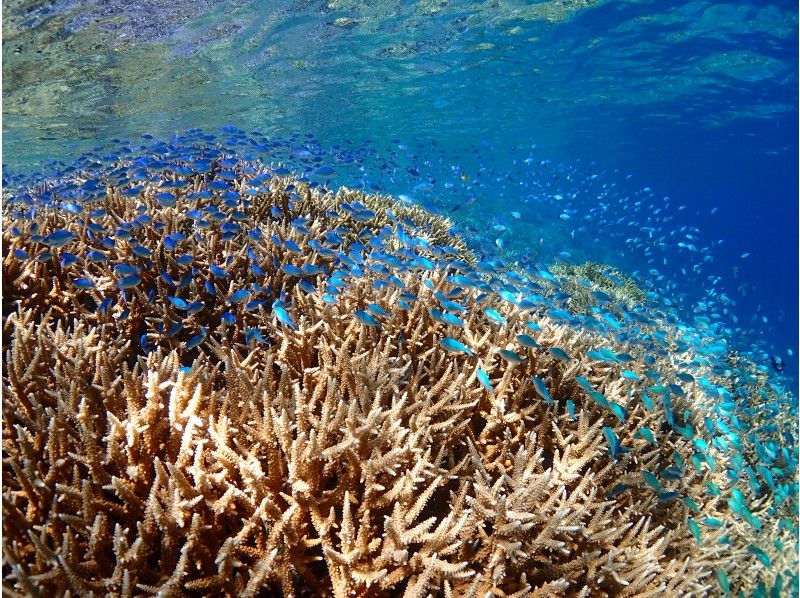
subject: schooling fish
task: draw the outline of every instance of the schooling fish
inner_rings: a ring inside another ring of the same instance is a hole
[[[200,333],[190,338],[185,345],[185,349],[189,350],[194,348],[200,345],[205,339],[207,332],[207,327],[201,327]]]
[[[480,368],[477,368],[476,375],[481,384],[491,393],[494,393],[494,390],[487,372]]]
[[[562,349],[558,347],[552,347],[548,349],[548,350],[551,355],[557,359],[563,361],[570,361],[571,357]]]
[[[516,353],[510,350],[504,349],[500,349],[499,354],[510,363],[514,365],[518,365],[522,363],[524,359]]]
[[[369,313],[365,311],[359,310],[355,310],[353,313],[356,318],[362,323],[368,326],[380,328],[381,324],[376,318]]]
[[[502,326],[506,326],[506,319],[496,311],[490,308],[483,311],[489,319],[493,322]]]
[[[293,330],[298,330],[298,326],[293,320],[280,301],[276,300],[272,305],[272,309],[276,316],[279,321]]]
[[[545,384],[543,380],[536,376],[532,376],[531,379],[533,383],[535,389],[540,396],[544,399],[546,403],[551,404],[554,402],[548,388]]]
[[[142,280],[138,274],[132,274],[125,277],[117,282],[116,286],[121,289],[125,289],[134,288],[140,284]]]
[[[443,348],[450,352],[460,353],[464,353],[468,355],[472,355],[475,353],[473,351],[462,343],[450,337],[446,337],[439,342]]]
[[[524,346],[530,348],[541,348],[541,345],[534,339],[528,335],[521,334],[516,337],[519,342]]]
[[[95,287],[94,283],[90,280],[86,278],[77,278],[73,280],[74,286],[81,289],[90,289]]]

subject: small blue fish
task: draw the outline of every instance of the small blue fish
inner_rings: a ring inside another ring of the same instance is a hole
[[[167,298],[170,302],[174,306],[178,309],[185,311],[189,309],[189,304],[184,300],[178,297],[168,296]]]
[[[108,256],[102,252],[94,250],[87,251],[87,257],[90,261],[97,262],[104,262],[108,260]]]
[[[765,551],[759,547],[752,544],[748,546],[748,552],[754,554],[761,563],[766,567],[771,567],[771,561],[769,557]]]
[[[648,471],[644,471],[643,476],[646,483],[654,490],[659,493],[662,491],[660,483],[657,477],[652,473]]]
[[[61,255],[60,263],[62,267],[67,267],[78,262],[79,258],[74,254],[67,252],[62,252]],[[17,251],[22,251],[20,250],[15,250],[15,256]]]
[[[689,497],[685,497],[681,500],[691,509],[691,511],[695,513],[699,513],[700,512],[700,508],[698,504],[692,499]]]
[[[628,452],[628,449],[622,447],[617,437],[612,428],[605,426],[603,432],[609,444],[609,455],[615,460],[623,454]]]
[[[367,310],[373,314],[377,316],[383,317],[387,317],[389,314],[379,305],[375,303],[371,303],[367,305]]]
[[[117,282],[116,286],[121,289],[125,289],[134,288],[140,284],[142,280],[138,274],[132,274],[125,277]]]
[[[353,313],[356,318],[362,323],[368,326],[380,328],[381,324],[378,320],[369,313],[365,311],[359,310],[355,310]]]
[[[297,253],[302,253],[302,250],[298,244],[294,241],[288,238],[283,244],[285,248],[292,252]]]
[[[97,308],[97,312],[100,313],[107,314],[112,302],[112,297],[106,297],[98,304]]]
[[[540,348],[541,346],[537,341],[528,335],[524,334],[521,334],[516,337],[519,342],[524,346],[530,348]]]
[[[307,293],[312,293],[316,292],[316,288],[313,283],[307,280],[303,279],[304,280],[299,281],[297,285],[300,289]]]
[[[145,353],[149,353],[155,348],[153,344],[149,341],[147,333],[141,335],[139,341],[141,347]]]
[[[387,280],[390,284],[396,288],[402,289],[407,288],[405,284],[401,279],[396,276],[392,275],[390,275],[387,279]]]
[[[521,364],[524,360],[521,356],[514,352],[510,350],[504,349],[499,349],[499,354],[510,363],[513,365],[517,365]]]
[[[609,408],[612,412],[621,422],[625,423],[625,411],[622,406],[615,402],[611,401],[609,404]]]
[[[245,331],[245,344],[249,345],[253,341],[263,344],[268,344],[266,340],[261,333],[257,328],[253,328]]]
[[[81,289],[90,289],[95,287],[94,283],[90,280],[86,278],[77,278],[73,280],[74,286]]]
[[[287,274],[291,276],[300,277],[302,276],[302,272],[300,268],[292,264],[285,264],[281,266],[281,270]]]
[[[503,316],[493,309],[490,308],[483,311],[489,319],[493,322],[502,326],[504,326],[507,324],[506,320]]]
[[[475,353],[469,348],[462,343],[450,337],[446,337],[439,342],[443,348],[450,352],[459,353],[464,353],[471,356]]]
[[[731,592],[730,582],[726,573],[723,569],[717,567],[716,574],[720,587],[723,591],[726,596],[730,594]]]
[[[545,384],[543,380],[536,376],[532,376],[531,379],[537,392],[546,403],[551,404],[554,402],[548,388]]]
[[[206,327],[201,327],[200,333],[190,338],[185,345],[185,349],[189,350],[194,348],[200,345],[204,341],[206,337],[207,331]]]
[[[136,245],[132,248],[132,252],[136,255],[140,257],[149,258],[151,257],[151,253],[149,249],[140,245]]]
[[[630,489],[630,485],[624,484],[616,484],[606,495],[609,499],[620,494]]]
[[[226,271],[218,266],[212,264],[209,265],[209,269],[213,276],[220,278],[226,278],[228,275]]]
[[[161,270],[159,274],[163,281],[168,284],[174,287],[178,286],[176,281],[166,272]]]
[[[480,368],[477,368],[476,373],[477,378],[480,382],[490,393],[495,393],[489,377],[486,371]]]
[[[59,229],[52,232],[44,238],[44,242],[52,247],[57,248],[65,246],[76,238],[76,235],[64,229]]]
[[[240,303],[247,301],[251,295],[250,291],[244,289],[234,292],[229,298],[227,302],[231,304]]]
[[[291,317],[279,300],[276,300],[272,306],[273,311],[279,321],[293,330],[298,330],[297,324],[293,321]]]
[[[621,376],[626,379],[629,380],[634,381],[638,381],[642,380],[642,377],[634,372],[630,370],[622,370],[621,372]]]
[[[571,360],[571,357],[562,349],[558,347],[552,347],[548,349],[550,354],[558,360],[567,362]]]

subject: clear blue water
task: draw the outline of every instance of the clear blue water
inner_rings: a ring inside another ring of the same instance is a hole
[[[43,170],[112,139],[135,139],[145,132],[163,138],[192,127],[214,128],[231,124],[281,140],[285,163],[304,170],[316,164],[305,151],[334,166],[339,175],[330,184],[368,187],[406,196],[446,214],[480,247],[513,260],[605,261],[629,273],[677,307],[685,320],[703,316],[724,322],[728,337],[767,364],[769,355],[781,355],[796,378],[798,279],[797,7],[795,3],[623,2],[378,2],[365,6],[348,0],[321,2],[79,2],[58,0],[49,2],[4,1],[3,106],[3,160],[7,174]]]

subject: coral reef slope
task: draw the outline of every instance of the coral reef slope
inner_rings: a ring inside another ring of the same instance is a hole
[[[9,197],[4,219],[3,578],[8,594],[51,595],[283,595],[610,596],[695,595],[797,587],[796,399],[743,364],[723,366],[727,347],[644,307],[620,306],[603,317],[569,314],[549,299],[559,285],[545,270],[522,275],[496,262],[479,262],[445,220],[390,200],[343,189],[335,193],[273,174],[260,164],[214,154],[205,165],[187,159],[146,166],[152,176],[140,184],[130,175],[142,166],[130,161],[64,177]]]

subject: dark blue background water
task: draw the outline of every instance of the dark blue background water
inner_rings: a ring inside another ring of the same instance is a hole
[[[325,2],[119,2],[25,1],[4,2],[3,161],[13,169],[32,170],[114,138],[134,138],[145,132],[165,137],[191,127],[215,128],[228,123],[280,137],[311,132],[321,148],[349,142],[359,151],[354,165],[335,164],[348,184],[367,178],[390,192],[410,194],[450,215],[458,226],[492,242],[498,237],[514,259],[527,254],[548,262],[566,251],[576,261],[595,258],[638,273],[666,296],[681,297],[687,319],[714,287],[737,303],[711,309],[732,327],[734,340],[745,347],[761,340],[766,351],[783,356],[796,373],[798,318],[798,216],[797,5],[789,2],[712,3],[696,0],[681,2],[485,3]],[[624,198],[649,186],[657,203],[670,196],[670,205],[654,224],[671,241],[648,257],[622,246],[654,213],[646,204],[634,211]],[[705,253],[690,253],[675,246],[682,226],[698,227],[698,248],[723,239]],[[592,220],[601,184],[610,186],[608,222]],[[420,181],[436,179],[429,191],[411,192]],[[576,192],[574,201],[553,200],[553,194]],[[665,278],[646,274],[654,264]],[[564,208],[574,211],[566,222],[560,215]],[[722,277],[717,285],[708,284],[708,276]],[[409,164],[421,174],[408,175]]]

